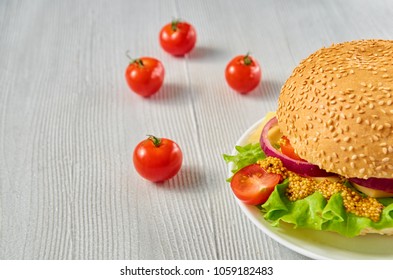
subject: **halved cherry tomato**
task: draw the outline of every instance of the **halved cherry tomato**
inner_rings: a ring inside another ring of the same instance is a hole
[[[189,23],[177,20],[175,20],[170,23],[166,24],[161,30],[159,34],[159,39],[161,47],[167,52],[175,56],[182,56],[191,51],[194,47],[196,43],[196,32],[193,26]]]
[[[261,69],[257,61],[252,57],[249,54],[237,56],[230,61],[226,67],[225,72],[225,77],[228,84],[231,88],[240,93],[245,94],[255,89],[259,84],[261,79],[262,73]]]
[[[172,140],[165,138],[158,138],[150,135],[149,138],[142,141],[136,147],[133,154],[133,160],[135,168],[140,175],[146,179],[153,182],[162,182],[175,176],[181,168],[183,156],[180,147]]]
[[[155,58],[149,57],[142,57],[137,59],[132,59],[126,70],[125,77],[128,84],[132,91],[144,97],[148,97],[156,93],[160,89],[162,85],[164,80],[165,72],[164,68],[161,62]]]
[[[294,149],[290,143],[289,139],[285,136],[282,136],[279,142],[280,147],[283,154],[293,159],[298,160],[305,161],[300,157],[298,156],[294,150]]]
[[[237,198],[247,204],[252,205],[260,205],[267,201],[267,200],[277,184],[282,180],[282,176],[278,174],[267,173],[259,164],[252,164],[245,167],[236,172],[232,178],[231,182],[231,186],[232,190]]]

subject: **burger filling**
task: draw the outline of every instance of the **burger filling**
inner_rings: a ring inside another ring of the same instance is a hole
[[[287,170],[280,159],[275,157],[268,157],[260,161],[256,162],[269,173],[278,174],[282,176],[283,180],[288,179],[288,186],[285,192],[286,196],[290,201],[294,201],[305,198],[317,191],[321,193],[325,199],[329,200],[333,194],[340,194],[343,200],[343,204],[347,212],[350,212],[358,216],[367,217],[374,221],[379,221],[383,206],[377,199],[366,194],[357,191],[352,188],[353,184],[346,183],[346,179],[340,176],[318,177],[308,177],[300,176],[295,172]],[[268,138],[271,145],[279,150],[283,154],[297,161],[306,161],[297,155],[294,149],[291,145],[287,137],[283,136],[279,130],[277,125],[269,129]],[[380,191],[383,196],[392,196],[393,194]],[[369,188],[358,186],[366,193]]]
[[[356,191],[346,184],[345,179],[340,177],[325,178],[311,177],[304,177],[286,169],[283,165],[280,159],[272,157],[268,157],[260,161],[256,162],[269,173],[277,174],[281,175],[284,180],[288,178],[288,186],[285,191],[286,197],[292,202],[306,198],[316,192],[320,192],[327,201],[334,195],[339,194],[342,198],[345,210],[358,216],[370,218],[373,221],[378,222],[382,213],[383,205],[375,198],[367,197]]]

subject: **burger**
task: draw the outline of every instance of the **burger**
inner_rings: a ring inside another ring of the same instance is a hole
[[[224,155],[224,159],[233,166],[233,176],[229,179],[231,187],[236,197],[245,203],[258,206],[264,218],[274,226],[279,226],[282,222],[291,224],[295,227],[326,231],[332,231],[348,237],[372,233],[393,235],[393,40],[358,40],[336,44],[320,49],[302,61],[294,70],[281,89],[276,112],[267,116],[257,132],[260,140],[241,147],[236,147],[237,153],[233,155]]]

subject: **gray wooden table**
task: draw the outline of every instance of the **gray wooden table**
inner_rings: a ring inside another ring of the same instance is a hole
[[[227,169],[221,154],[231,152],[235,143],[244,131],[268,112],[276,109],[280,87],[300,60],[321,47],[337,42],[366,38],[393,39],[393,1],[288,1],[280,0],[208,1],[101,0],[97,1],[0,0],[0,259],[303,259],[307,258],[282,246],[257,229],[246,217],[237,205],[226,182]],[[134,147],[148,134],[174,139],[183,150],[184,160],[182,170],[175,178],[160,185],[149,183],[136,174],[131,157]],[[135,57],[148,55],[161,59],[166,69],[165,85],[157,95],[149,99],[143,99],[129,91],[123,75],[129,60],[123,55],[127,49]],[[259,88],[248,95],[239,95],[227,87],[224,77],[225,66],[232,57],[249,51],[259,60],[263,70],[262,82]],[[158,44],[158,31],[173,18],[182,18],[194,24],[198,34],[197,47],[185,58],[175,58],[165,53]]]

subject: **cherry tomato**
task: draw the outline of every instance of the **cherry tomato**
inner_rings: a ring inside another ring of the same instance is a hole
[[[303,161],[305,161],[297,155],[288,138],[284,136],[282,136],[279,142],[280,147],[283,154],[293,159]]]
[[[231,88],[240,93],[244,94],[249,92],[256,88],[259,84],[261,79],[262,73],[261,69],[257,61],[252,57],[249,54],[237,56],[230,61],[226,67],[225,72],[226,81]]]
[[[138,144],[134,150],[133,157],[134,166],[138,173],[144,178],[153,182],[162,182],[175,176],[181,168],[183,156],[180,147],[172,140],[164,138],[158,138],[154,136],[150,136]]]
[[[245,167],[236,172],[232,178],[231,182],[231,186],[232,190],[237,198],[247,204],[252,205],[260,205],[267,201],[267,200],[277,184],[282,180],[282,176],[277,174],[267,173],[260,165],[256,164],[252,164]]]
[[[159,40],[162,47],[165,51],[175,56],[182,56],[191,51],[194,47],[196,43],[196,32],[193,26],[186,22],[176,20],[164,26],[161,30],[159,34]]]
[[[162,85],[164,80],[165,72],[164,68],[161,62],[155,58],[147,57],[143,57],[136,59],[132,60],[128,66],[125,73],[126,80],[131,90],[140,95],[144,97],[148,97],[156,93],[160,89]]]

